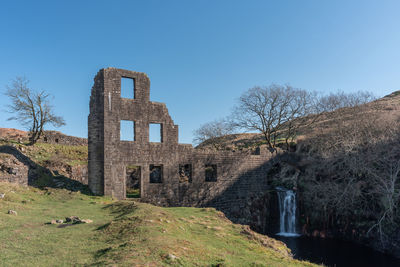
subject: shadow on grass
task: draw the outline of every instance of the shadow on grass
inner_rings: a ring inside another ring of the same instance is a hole
[[[95,257],[98,258],[105,255],[106,254],[113,249],[110,247],[107,248],[101,249],[96,252]]]
[[[118,258],[118,254],[121,248],[128,246],[129,242],[124,242],[122,241],[127,237],[135,236],[134,235],[137,231],[137,225],[142,221],[136,216],[131,216],[125,217],[125,216],[134,214],[138,207],[134,202],[130,201],[122,201],[106,205],[103,209],[109,209],[116,219],[101,226],[100,226],[95,230],[99,231],[103,231],[102,235],[107,239],[108,239],[107,243],[113,243],[117,240],[124,243],[121,243],[118,245],[105,248],[97,250],[94,255],[95,260],[98,261],[93,266],[101,266],[110,265],[109,259]]]
[[[96,230],[100,230],[99,231],[103,230],[107,228],[111,225],[111,222],[107,223],[97,228]]]
[[[8,154],[14,156],[17,160],[23,164],[28,168],[27,185],[35,187],[42,189],[49,188],[54,188],[65,189],[76,192],[79,191],[84,194],[89,195],[93,195],[90,190],[88,186],[81,183],[81,182],[73,180],[65,176],[55,174],[47,168],[40,165],[36,163],[29,158],[16,148],[10,145],[0,145],[0,153]]]
[[[115,218],[120,218],[132,213],[134,213],[137,208],[138,208],[136,204],[132,201],[126,202],[118,202],[106,205],[103,209],[110,209],[112,214],[116,215],[115,216]]]

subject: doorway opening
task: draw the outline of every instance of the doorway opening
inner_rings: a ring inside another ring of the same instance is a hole
[[[140,166],[128,165],[130,166],[126,166],[126,198],[140,198],[140,190],[141,184],[140,186],[141,176],[141,168]]]

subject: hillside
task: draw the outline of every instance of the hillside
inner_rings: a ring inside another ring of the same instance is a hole
[[[0,128],[0,139],[4,139],[9,140],[7,139],[18,140],[20,137],[20,139],[27,140],[28,138],[28,134],[26,131],[10,128]]]
[[[71,145],[87,145],[87,139],[73,136],[66,135],[58,131],[45,131],[41,137],[38,141],[42,143],[56,144]],[[10,128],[0,128],[0,140],[12,140],[16,141],[20,143],[24,143],[28,142],[28,132],[22,130]]]
[[[0,231],[1,247],[0,261],[3,266],[59,266],[63,265],[130,266],[301,266],[317,266],[309,263],[293,260],[287,248],[283,243],[251,231],[247,226],[232,224],[222,213],[210,208],[163,208],[132,201],[114,201],[108,198],[87,195],[62,189],[39,189],[32,187],[25,187],[7,183],[0,183],[0,194],[5,194],[0,200]],[[77,216],[83,219],[91,219],[93,223],[73,223],[50,224],[51,220],[62,219],[71,216]],[[16,211],[17,215],[6,214],[8,210]]]
[[[396,91],[388,95],[375,101],[368,103],[364,105],[352,108],[344,108],[330,112],[321,113],[314,123],[309,127],[302,128],[300,135],[296,138],[299,140],[315,137],[316,134],[320,134],[321,132],[328,133],[333,130],[339,124],[343,123],[348,124],[355,123],[362,116],[373,118],[376,120],[395,121],[400,120],[400,91]],[[241,133],[237,134],[233,134],[221,137],[218,141],[213,140],[213,142],[218,142],[221,148],[227,150],[250,149],[264,144],[265,142],[262,134],[254,133]],[[205,141],[197,146],[198,149],[208,149],[215,150],[215,148],[210,141]],[[312,116],[310,120],[315,119]]]
[[[87,145],[81,143],[81,138],[70,137],[54,131],[53,137],[60,138],[58,143],[45,142],[41,140],[33,146],[26,145],[27,141],[26,132],[13,129],[0,128],[1,137],[0,138],[0,181],[18,182],[24,184],[39,186],[65,187],[66,185],[70,189],[78,188],[87,183],[87,164],[88,150]],[[48,141],[56,139],[49,137]],[[69,143],[77,143],[75,146]]]

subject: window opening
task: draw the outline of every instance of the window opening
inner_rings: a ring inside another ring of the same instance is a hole
[[[180,165],[179,166],[179,182],[182,183],[192,183],[192,165],[190,164],[182,164]]]
[[[150,183],[162,183],[163,170],[163,166],[161,165],[155,165],[151,164],[149,167],[150,173]]]
[[[160,143],[163,141],[162,138],[162,124],[160,123],[150,123],[149,126],[149,141],[151,142],[155,142]]]
[[[135,141],[135,125],[134,121],[122,120],[120,122],[120,140],[123,141]]]
[[[132,78],[128,78],[122,77],[121,80],[121,97],[124,98],[134,99],[135,97],[135,80]]]
[[[205,167],[205,181],[208,182],[216,182],[217,180],[217,165],[213,164],[206,164]]]
[[[261,154],[261,150],[260,147],[256,147],[256,148],[252,150],[252,155],[260,155]]]

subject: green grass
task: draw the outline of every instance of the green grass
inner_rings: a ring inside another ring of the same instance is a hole
[[[58,266],[90,263],[94,262],[92,255],[105,246],[102,242],[97,242],[95,232],[97,228],[112,219],[112,215],[103,212],[103,204],[107,199],[92,197],[64,190],[41,190],[30,187],[21,187],[0,183],[0,192],[6,193],[5,199],[0,199],[0,239],[4,241],[0,242],[0,262],[6,266]],[[45,224],[54,219],[63,219],[72,215],[93,219],[95,223],[86,225],[82,224],[65,228],[59,228],[55,225]],[[17,211],[19,215],[13,216],[5,213],[10,209]]]
[[[25,155],[38,164],[41,165],[45,164],[49,162],[54,163],[58,163],[60,162],[65,163],[71,166],[83,165],[87,164],[88,152],[88,146],[76,146],[56,144],[41,143],[37,143],[33,146],[29,146],[25,144],[20,144],[15,141],[11,140],[0,140],[0,145],[13,145],[20,149],[23,149]]]
[[[316,266],[312,264],[291,259],[285,246],[281,242],[250,232],[244,226],[232,224],[222,213],[210,208],[163,208],[132,201],[117,201],[104,197],[89,196],[61,189],[50,189],[42,190],[30,187],[23,187],[6,183],[0,183],[0,193],[6,193],[5,199],[0,199],[0,261],[2,266],[151,266]],[[45,224],[54,219],[62,219],[73,215],[94,220],[92,224],[78,224],[62,228],[57,225]],[[6,214],[9,209],[17,211],[17,216]],[[177,256],[172,260],[170,254]]]
[[[135,189],[129,188],[128,190],[127,188],[126,197],[129,198],[140,198],[140,189]]]
[[[46,161],[63,161],[68,164],[72,166],[87,164],[88,150],[87,146],[75,146],[55,144],[38,143],[33,146],[26,146],[27,151],[27,155],[33,160],[39,164],[43,164]]]

